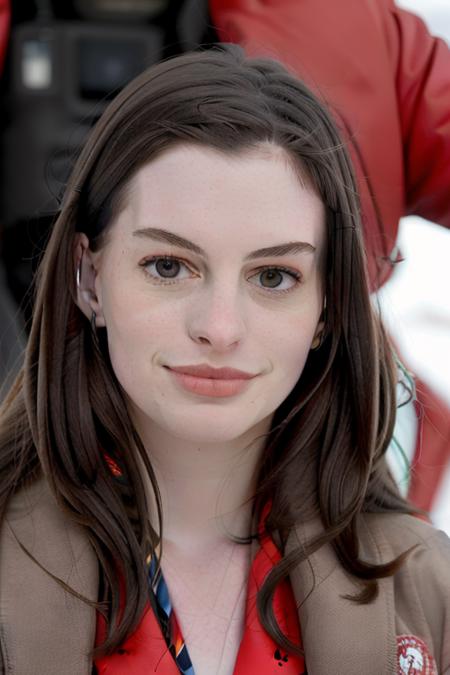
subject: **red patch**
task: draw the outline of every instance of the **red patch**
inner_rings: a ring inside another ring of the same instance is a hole
[[[398,675],[438,675],[435,661],[424,642],[418,637],[411,635],[401,635],[397,637],[397,651]]]

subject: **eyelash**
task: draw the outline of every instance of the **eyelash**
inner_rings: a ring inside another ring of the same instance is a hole
[[[139,263],[147,276],[151,278],[152,283],[163,285],[173,285],[181,280],[177,277],[172,278],[157,277],[152,275],[148,270],[148,266],[159,261],[170,261],[178,262],[193,274],[195,274],[188,263],[182,259],[175,256],[167,255],[156,256],[146,259]],[[289,275],[295,282],[289,289],[280,289],[261,286],[259,288],[268,292],[277,294],[288,293],[295,289],[301,282],[302,277],[300,273],[292,269],[281,266],[271,265],[259,268],[252,274],[250,278],[267,271],[274,271],[283,273]]]

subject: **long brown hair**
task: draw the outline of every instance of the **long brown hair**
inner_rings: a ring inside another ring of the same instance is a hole
[[[148,512],[140,466],[143,462],[160,505],[158,488],[146,450],[131,422],[123,396],[109,360],[104,328],[96,334],[77,306],[73,250],[77,231],[86,232],[92,248],[101,248],[110,223],[120,206],[131,177],[146,163],[181,141],[209,147],[227,153],[238,153],[267,141],[282,147],[303,175],[307,175],[327,208],[326,299],[324,339],[320,349],[311,352],[299,382],[275,414],[262,459],[254,507],[256,519],[269,499],[273,505],[266,527],[280,536],[282,547],[297,522],[316,513],[323,525],[323,535],[305,548],[294,550],[271,572],[258,597],[263,626],[283,646],[290,647],[277,628],[270,602],[275,586],[310,551],[330,541],[343,568],[363,582],[364,590],[359,600],[368,603],[377,591],[377,578],[392,574],[403,559],[375,567],[359,558],[358,517],[363,511],[412,511],[397,490],[387,470],[384,455],[392,435],[395,416],[395,365],[384,331],[371,306],[364,259],[358,197],[348,156],[328,113],[308,89],[275,60],[247,58],[238,46],[180,56],[151,67],[127,86],[111,104],[93,130],[76,163],[36,279],[35,308],[24,368],[4,405],[0,429],[0,518],[12,493],[43,474],[62,509],[84,527],[99,560],[108,627],[106,640],[98,654],[113,651],[138,624],[148,597],[144,560],[148,547],[155,548],[158,538],[148,521]],[[104,460],[103,447],[121,465],[125,480],[116,482]],[[119,607],[119,574],[126,594],[123,612]]]

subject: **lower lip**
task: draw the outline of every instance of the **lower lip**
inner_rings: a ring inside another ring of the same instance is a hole
[[[213,397],[230,397],[240,393],[249,385],[250,379],[216,379],[194,376],[168,369],[175,377],[180,385],[187,390],[198,395]]]

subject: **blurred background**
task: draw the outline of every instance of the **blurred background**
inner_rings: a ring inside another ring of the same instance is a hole
[[[385,322],[388,326],[409,366],[428,383],[450,404],[450,231],[417,217],[411,216],[401,220],[398,244],[404,259],[391,278],[378,292]],[[396,0],[396,4],[421,16],[432,33],[445,39],[450,46],[450,0]],[[435,523],[450,534],[450,465],[442,478],[442,488],[434,505],[433,514]]]
[[[209,16],[207,0],[14,0],[12,4],[12,21],[3,75],[0,84],[0,241],[1,247],[0,286],[0,378],[5,390],[20,359],[32,306],[29,287],[74,159],[88,131],[115,93],[145,67],[165,57],[217,41]],[[409,366],[426,380],[450,404],[450,231],[417,218],[407,218],[401,223],[399,243],[404,260],[378,294],[383,315]],[[398,0],[397,4],[422,16],[432,32],[450,42],[450,0]],[[450,532],[450,461],[434,510],[434,522]]]
[[[114,95],[130,80],[148,66],[172,55],[198,48],[200,44],[218,41],[209,27],[208,0],[49,0],[0,0],[0,56],[5,56],[0,89],[0,398],[5,395],[19,365],[32,309],[30,285],[44,247],[71,168],[89,130]],[[11,19],[8,36],[8,13]]]
[[[22,303],[35,268],[36,256],[44,243],[73,161],[90,127],[100,115],[108,102],[121,87],[147,66],[173,54],[197,48],[201,43],[215,40],[208,35],[208,0],[83,0],[22,0],[11,3],[12,16],[10,37],[2,81],[0,173],[0,221],[3,225],[2,240],[2,256],[6,269],[7,283],[16,301]],[[25,300],[25,317],[29,318],[30,304]]]

